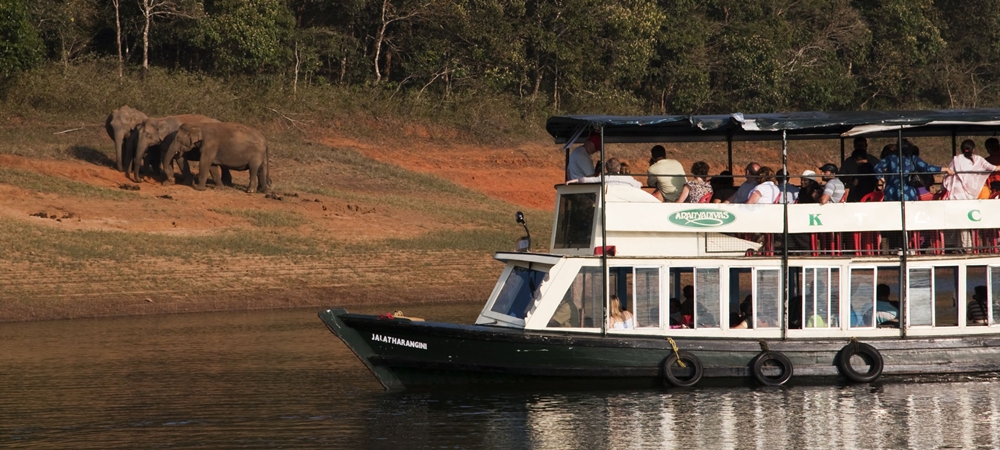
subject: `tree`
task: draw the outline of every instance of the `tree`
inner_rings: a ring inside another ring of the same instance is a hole
[[[210,54],[216,71],[225,75],[242,73],[255,74],[282,67],[294,58],[287,45],[294,26],[294,17],[282,0],[218,0],[206,7],[207,18],[201,21],[201,35],[198,45]]]
[[[143,20],[142,39],[143,51],[142,74],[144,78],[149,69],[149,35],[151,27],[154,21],[181,18],[195,18],[200,16],[202,6],[200,2],[196,0],[136,0],[140,8]]]
[[[0,79],[8,78],[22,71],[32,69],[42,59],[42,42],[37,31],[29,21],[28,9],[24,1],[12,0],[0,2],[0,42],[4,43],[0,47]]]

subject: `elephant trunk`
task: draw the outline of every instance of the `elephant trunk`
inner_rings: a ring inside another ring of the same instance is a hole
[[[140,172],[142,167],[146,152],[150,144],[149,141],[141,132],[136,147],[136,153],[133,162],[133,178],[135,182],[140,183],[142,182],[141,174]]]
[[[126,130],[118,129],[113,129],[113,138],[115,145],[116,167],[119,172],[125,172],[123,155],[122,151],[124,142],[127,134]]]

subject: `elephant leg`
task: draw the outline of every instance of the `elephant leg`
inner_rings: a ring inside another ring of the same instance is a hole
[[[257,192],[258,184],[258,171],[261,167],[259,165],[251,164],[248,168],[249,180],[249,184],[247,190],[248,193],[253,193]]]
[[[191,185],[193,182],[193,175],[190,164],[188,160],[182,158],[179,163],[182,164],[182,183],[186,185]]]
[[[228,187],[233,187],[232,176],[230,169],[226,167],[222,167],[221,174],[221,178],[222,184]]]
[[[211,174],[213,182],[217,187],[222,187],[222,171],[228,170],[220,166],[216,165],[211,165]]]
[[[199,163],[199,168],[198,181],[194,188],[200,191],[206,190],[207,179],[211,171],[211,167],[210,160],[203,155],[202,159]]]

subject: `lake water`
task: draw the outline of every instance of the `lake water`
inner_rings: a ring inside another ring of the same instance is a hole
[[[197,314],[107,319],[0,324],[0,447],[75,448],[501,448],[861,448],[1000,447],[1000,381],[978,379],[956,382],[837,387],[663,389],[583,391],[464,390],[386,393],[353,354],[324,327],[311,310]],[[478,305],[410,307],[406,314],[469,323],[478,312]],[[390,309],[384,307],[357,312],[383,313]]]

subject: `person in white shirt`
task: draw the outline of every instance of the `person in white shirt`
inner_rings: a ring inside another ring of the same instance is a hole
[[[566,176],[567,181],[590,177],[595,175],[595,167],[590,155],[599,152],[601,147],[601,135],[594,134],[588,137],[584,144],[575,148],[570,154]]]
[[[775,174],[772,168],[766,167],[761,167],[757,175],[759,182],[754,189],[746,203],[749,204],[770,204],[777,203],[782,193],[775,182]]]
[[[997,166],[991,164],[983,158],[974,154],[975,144],[973,140],[964,140],[961,145],[961,154],[954,157],[949,166],[956,174],[945,177],[943,184],[948,193],[947,198],[953,200],[970,200],[979,198],[981,192],[991,172],[1000,171]]]
[[[605,183],[608,185],[618,184],[619,185],[625,185],[636,188],[641,188],[642,184],[636,180],[631,175],[621,174],[622,162],[616,158],[613,157],[608,159],[605,165],[606,169],[605,176]],[[569,182],[590,183],[600,183],[601,179],[599,175],[590,177],[584,177],[577,180],[572,180]]]

